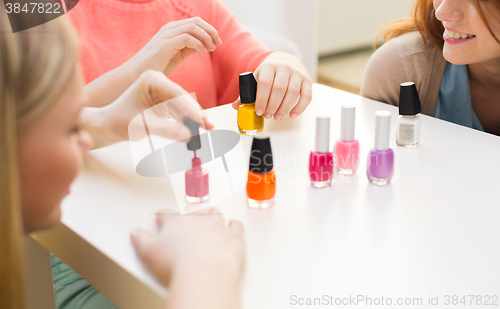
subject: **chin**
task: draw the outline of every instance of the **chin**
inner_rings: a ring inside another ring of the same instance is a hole
[[[46,228],[53,228],[59,226],[62,222],[62,214],[61,207],[59,204],[58,207],[56,207],[54,212],[51,217],[49,222],[48,223]]]
[[[466,65],[471,63],[470,59],[468,62],[467,57],[461,56],[459,56],[453,53],[447,52],[446,48],[444,51],[443,49],[443,56],[445,59],[447,61],[455,65]]]
[[[471,62],[466,60],[454,57],[444,57],[446,61],[447,61],[455,65],[466,65],[471,64]]]
[[[61,224],[62,214],[61,207],[59,203],[56,207],[54,207],[50,214],[46,215],[44,219],[38,218],[37,217],[36,222],[28,222],[25,227],[25,232],[28,233],[36,232],[57,227]]]
[[[62,220],[61,221],[62,217],[61,203],[59,203],[54,209],[47,221],[46,223],[46,227],[44,228],[48,229],[56,227],[61,224]]]

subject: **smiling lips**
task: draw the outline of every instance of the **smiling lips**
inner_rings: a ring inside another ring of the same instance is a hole
[[[453,45],[464,43],[474,39],[476,36],[472,34],[470,34],[454,32],[450,30],[446,29],[443,35],[443,37],[444,41],[448,44]]]
[[[446,29],[444,33],[444,37],[445,36],[451,39],[466,39],[471,38],[476,36],[472,34],[460,33],[451,31]]]

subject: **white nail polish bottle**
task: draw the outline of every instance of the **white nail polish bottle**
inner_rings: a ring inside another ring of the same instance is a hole
[[[412,82],[405,82],[400,85],[399,113],[400,115],[397,120],[396,137],[396,142],[398,146],[410,148],[415,148],[419,143],[421,132],[421,121],[419,113],[421,112],[421,106],[418,93],[415,84]]]

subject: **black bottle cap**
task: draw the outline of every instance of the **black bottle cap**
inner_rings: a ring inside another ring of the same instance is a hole
[[[269,135],[262,133],[257,133],[253,139],[249,170],[252,172],[261,173],[266,173],[270,172],[273,168],[273,161],[271,145]]]
[[[191,132],[191,138],[187,144],[187,149],[193,151],[195,151],[201,148],[201,141],[199,131],[200,124],[191,119],[191,118],[187,116],[183,118],[183,123],[188,127]]]
[[[399,115],[405,115],[412,116],[416,115],[422,111],[419,97],[417,89],[414,82],[406,82],[401,84],[400,85],[399,110]]]
[[[245,104],[254,103],[255,103],[257,90],[257,82],[252,72],[247,72],[239,75],[239,86],[241,103]]]

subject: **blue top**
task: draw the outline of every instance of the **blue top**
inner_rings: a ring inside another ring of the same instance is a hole
[[[109,300],[69,267],[54,255],[51,253],[51,258],[53,279],[55,300],[57,309],[118,309],[118,307]]]
[[[471,100],[471,94],[468,73],[466,65],[455,65],[447,62],[440,87],[437,105],[434,116],[440,119],[479,130],[484,131],[482,126],[477,117],[472,107]]]

